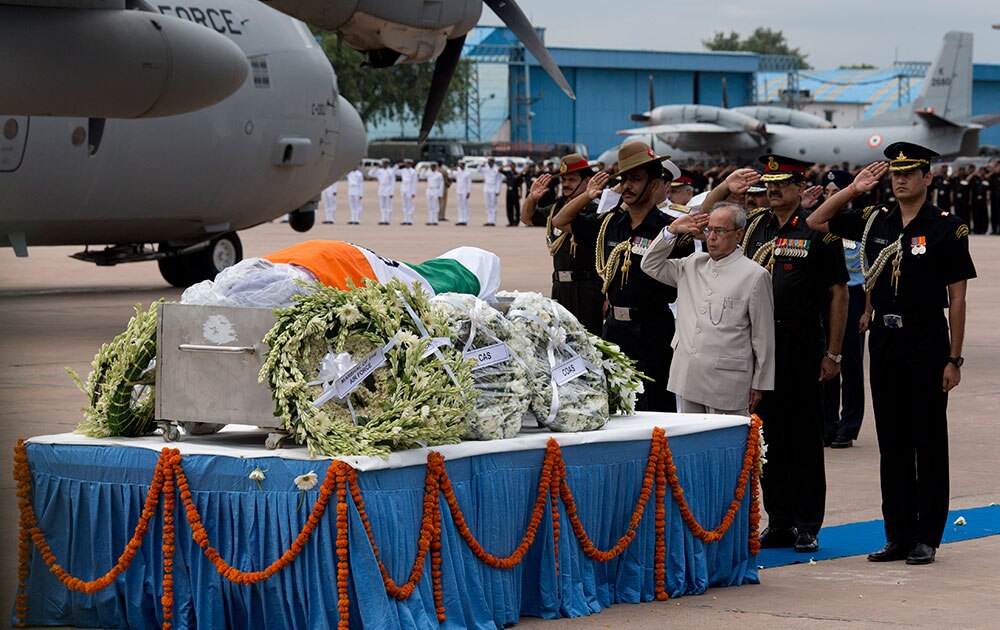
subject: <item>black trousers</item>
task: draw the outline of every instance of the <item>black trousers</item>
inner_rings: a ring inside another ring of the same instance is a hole
[[[864,390],[864,334],[858,331],[858,322],[864,312],[865,304],[865,291],[863,285],[848,287],[849,295],[848,313],[841,354],[842,358],[840,375],[822,383],[823,393],[824,442],[855,440],[858,436],[863,420],[865,403]]]
[[[987,200],[984,198],[980,200],[974,199],[971,203],[972,232],[976,234],[986,234],[989,228],[989,220],[987,206]]]
[[[1000,194],[993,192],[991,195],[990,207],[991,231],[994,234],[1000,234]]]
[[[618,321],[609,315],[604,324],[603,337],[609,341],[618,344],[626,355],[637,361],[637,367],[654,381],[644,381],[644,392],[638,395],[635,410],[676,412],[676,399],[674,394],[667,391],[667,385],[672,354],[670,343],[674,333],[675,323],[671,312],[666,308],[665,311],[647,315],[630,321]]]
[[[603,327],[603,311],[604,295],[601,291],[601,280],[587,280],[585,281],[553,282],[551,297],[576,316],[588,331],[595,335],[601,336]]]
[[[906,327],[900,329],[872,328],[869,342],[872,397],[880,455],[880,475],[883,513],[887,540],[904,546],[917,542],[939,547],[947,519],[949,496],[949,471],[947,433],[947,394],[942,391],[943,372],[950,349],[948,328],[942,315],[941,325]]]
[[[763,421],[764,438],[767,445],[766,463],[763,469],[762,484],[764,506],[770,527],[782,528],[797,527],[800,532],[818,534],[824,519],[826,490],[823,440],[822,393],[819,378],[821,360],[825,351],[822,330],[818,322],[803,329],[789,330],[776,327],[775,344],[775,390],[764,394],[756,411]]]
[[[520,198],[516,195],[506,194],[506,210],[508,225],[514,226],[520,224]]]

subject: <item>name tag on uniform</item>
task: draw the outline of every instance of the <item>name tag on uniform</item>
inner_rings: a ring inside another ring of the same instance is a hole
[[[572,271],[556,271],[558,282],[572,282],[573,278],[572,277]]]
[[[631,321],[630,312],[630,307],[617,307],[613,306],[612,309],[614,319],[621,321]]]

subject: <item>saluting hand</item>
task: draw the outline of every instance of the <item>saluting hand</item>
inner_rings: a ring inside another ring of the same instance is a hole
[[[852,185],[857,193],[864,193],[872,190],[877,186],[879,181],[889,170],[889,163],[880,161],[871,164],[861,170],[855,178]]]
[[[606,185],[610,178],[610,175],[606,172],[603,171],[590,178],[587,188],[587,194],[592,199],[596,199],[600,197]]]
[[[544,173],[532,182],[529,192],[528,197],[537,202],[545,194],[552,179],[550,174]]]
[[[816,206],[822,196],[824,190],[822,186],[816,185],[808,188],[802,193],[802,206],[806,209],[811,209]]]
[[[693,213],[675,219],[669,224],[667,228],[670,233],[676,235],[691,234],[698,238],[704,238],[704,229],[708,223],[708,215],[701,213]]]
[[[759,182],[761,175],[753,169],[749,168],[743,168],[735,171],[725,178],[725,182],[731,194],[744,194],[752,184]]]

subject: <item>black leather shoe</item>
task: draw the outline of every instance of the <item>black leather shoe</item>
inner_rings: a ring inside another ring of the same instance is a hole
[[[853,445],[853,440],[837,438],[831,442],[830,447],[834,449],[840,449],[851,448]]]
[[[795,528],[778,528],[768,527],[759,535],[760,548],[774,548],[793,547],[796,542],[797,533]]]
[[[906,564],[911,565],[922,565],[934,562],[936,552],[935,548],[923,543],[918,543],[908,555],[906,558]]]
[[[911,547],[902,545],[894,542],[887,542],[885,546],[879,550],[868,555],[868,560],[872,562],[885,562],[902,560],[907,558],[911,550]]]
[[[794,547],[794,551],[800,553],[812,553],[818,551],[819,547],[817,537],[811,533],[805,532],[799,532],[795,540]]]

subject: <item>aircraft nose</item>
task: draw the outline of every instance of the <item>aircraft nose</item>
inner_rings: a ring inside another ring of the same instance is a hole
[[[334,158],[334,163],[331,169],[331,174],[338,178],[358,165],[367,150],[367,134],[363,122],[355,108],[342,96],[338,96],[338,102],[339,128]]]

